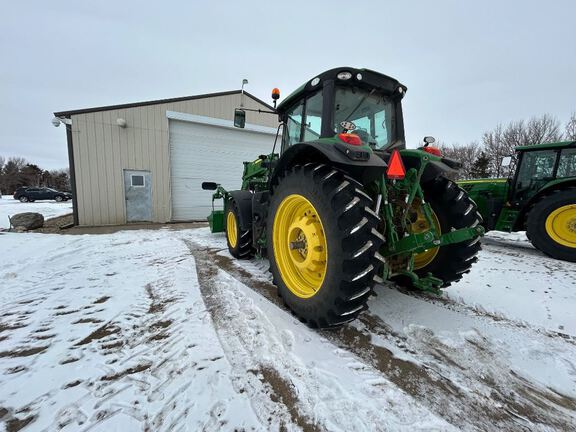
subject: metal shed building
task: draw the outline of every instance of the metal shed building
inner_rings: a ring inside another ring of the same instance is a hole
[[[113,225],[135,222],[158,222],[202,220],[210,213],[211,193],[201,190],[201,181],[215,181],[230,189],[237,189],[241,186],[242,161],[255,159],[258,155],[271,151],[278,122],[275,115],[247,112],[245,129],[233,128],[233,112],[242,103],[246,109],[271,110],[270,106],[245,91],[242,99],[241,90],[227,92],[53,113],[66,125],[74,208],[75,224],[84,226]]]

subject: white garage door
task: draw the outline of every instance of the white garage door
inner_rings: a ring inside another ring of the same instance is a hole
[[[228,190],[240,189],[243,170],[243,161],[253,161],[261,154],[270,154],[276,133],[272,128],[254,127],[262,132],[249,131],[250,126],[243,130],[234,128],[232,122],[203,118],[205,120],[216,124],[207,124],[170,119],[169,123],[171,176],[172,221],[205,220],[211,210],[211,191],[201,190],[202,181],[211,181],[219,183]],[[232,128],[214,125],[229,123]],[[171,117],[183,117],[187,115],[176,116]]]

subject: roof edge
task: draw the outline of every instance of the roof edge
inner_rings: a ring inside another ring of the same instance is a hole
[[[132,103],[113,105],[81,109],[55,112],[53,114],[57,117],[64,117],[69,118],[73,115],[84,114],[103,111],[107,111],[121,109],[126,109],[152,105],[180,102],[198,99],[232,95],[241,93],[241,90],[231,90],[233,91],[220,92],[197,95],[174,98],[155,100]],[[244,94],[271,110],[275,109],[270,105],[246,91],[244,91]]]

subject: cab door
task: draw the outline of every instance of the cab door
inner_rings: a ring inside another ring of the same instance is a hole
[[[538,150],[536,151],[525,151],[521,156],[515,185],[511,199],[512,203],[520,205],[528,201],[548,182],[554,179],[556,174],[559,151],[553,150]]]

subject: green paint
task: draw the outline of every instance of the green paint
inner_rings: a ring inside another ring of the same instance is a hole
[[[208,215],[208,220],[211,232],[214,233],[224,232],[224,210],[213,210],[209,216]]]

